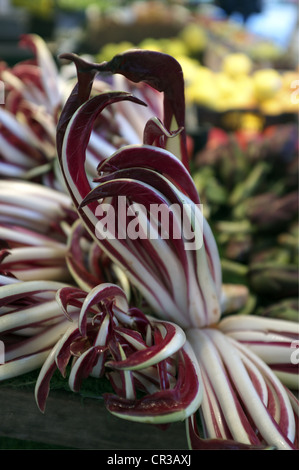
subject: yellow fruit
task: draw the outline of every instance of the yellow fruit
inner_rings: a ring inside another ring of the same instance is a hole
[[[243,95],[243,101],[248,103],[248,106],[254,106],[255,102],[254,88],[252,78],[247,76],[243,76],[238,78],[235,82],[236,86],[236,88],[239,92],[239,93]]]
[[[294,90],[290,91],[292,89],[286,90],[282,89],[278,94],[277,98],[275,98],[279,101],[281,108],[282,112],[289,113],[298,113],[299,109],[299,93],[295,94],[297,95],[292,94]],[[299,87],[299,80],[298,82],[298,89]]]
[[[257,132],[262,130],[264,125],[264,121],[262,117],[255,114],[249,113],[244,113],[241,117],[241,128],[249,132]]]
[[[212,71],[205,67],[199,67],[198,70],[188,88],[186,91],[186,98],[190,101],[215,109],[216,109],[219,103],[219,92],[215,78],[215,77]]]
[[[282,86],[286,91],[290,92],[296,88],[298,88],[299,78],[299,73],[295,71],[287,71],[283,73],[281,77],[282,79]]]
[[[252,67],[252,63],[250,58],[246,54],[242,53],[232,53],[224,57],[222,64],[222,71],[229,76],[233,78],[237,77],[241,75],[248,75],[251,71]]]
[[[269,61],[273,63],[274,61],[279,59],[283,54],[283,49],[279,47],[271,42],[262,42],[255,44],[252,48],[250,54],[253,60],[258,61]]]
[[[250,108],[252,104],[251,98],[252,97],[247,95],[241,90],[237,89],[233,94],[231,97],[229,102],[230,104],[231,109],[246,109]]]
[[[180,37],[191,54],[200,52],[204,50],[207,44],[207,37],[205,32],[203,28],[201,28],[198,24],[194,23],[190,23],[182,29],[178,37]]]
[[[182,68],[185,81],[187,85],[193,83],[195,77],[199,68],[200,67],[198,62],[197,61],[186,56],[178,56],[176,58],[180,64]]]
[[[139,47],[142,49],[152,50],[153,51],[162,52],[162,48],[159,40],[152,38],[147,38],[140,42]]]
[[[276,70],[272,69],[262,69],[257,71],[253,75],[253,82],[255,95],[258,100],[268,100],[275,97],[275,96],[282,86],[282,82],[280,74]]]
[[[114,56],[118,54],[126,51],[132,48],[134,48],[134,46],[131,42],[125,41],[123,41],[119,43],[108,43],[104,45],[101,49],[99,55],[98,53],[97,59],[99,62],[111,60]]]
[[[216,77],[216,80],[220,95],[224,97],[228,97],[232,95],[235,89],[235,85],[234,80],[233,80],[227,75],[223,73],[218,73]]]
[[[233,79],[227,75],[222,72],[219,72],[216,77],[217,86],[219,91],[219,104],[218,106],[219,110],[235,109],[239,109],[248,108],[252,107],[254,101],[253,96],[253,90],[252,81],[249,77],[245,76],[240,76],[236,79]]]
[[[282,113],[283,112],[282,107],[280,101],[276,98],[272,98],[265,100],[260,104],[260,108],[262,112],[266,115],[278,115]]]
[[[174,38],[170,38],[172,39],[165,39],[161,42],[161,46],[164,53],[168,54],[175,58],[181,56],[187,55],[187,49],[184,43],[180,39]]]

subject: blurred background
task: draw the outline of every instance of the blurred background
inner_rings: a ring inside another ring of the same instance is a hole
[[[138,0],[0,0],[0,59],[11,66],[20,61],[31,57],[31,52],[19,47],[19,37],[25,33],[36,33],[45,40],[55,59],[63,52],[73,52],[92,55],[97,61],[107,60],[120,51],[133,47],[157,49],[175,56],[181,63],[185,74],[187,103],[203,106],[210,110],[221,112],[237,108],[258,109],[265,115],[275,116],[296,111],[296,81],[298,69],[298,6],[296,0],[255,0],[248,2],[233,0]],[[266,73],[258,73],[261,69]]]
[[[19,41],[21,34],[34,33],[42,37],[53,55],[60,73],[64,73],[58,56],[65,51],[90,56],[95,61],[109,60],[116,54],[133,47],[158,50],[173,55],[180,63],[184,71],[187,114],[186,119],[191,170],[203,204],[205,213],[213,229],[221,255],[224,281],[244,284],[249,287],[250,296],[244,312],[267,313],[298,319],[298,110],[299,98],[298,5],[295,0],[255,0],[248,2],[233,0],[167,0],[138,1],[116,0],[0,0],[0,60],[3,66],[14,67],[18,62],[32,58],[32,51],[19,47]]]
[[[180,34],[186,25],[194,22],[200,29],[206,41],[199,42],[199,35],[193,37],[193,46],[204,51],[207,46],[222,46],[230,50],[241,50],[255,56],[256,60],[272,61],[284,58],[284,64],[297,62],[298,58],[297,30],[298,26],[298,6],[296,0],[253,0],[249,2],[234,0],[146,0],[0,0],[0,22],[1,57],[10,61],[17,60],[20,53],[17,46],[18,36],[23,33],[33,32],[39,34],[51,44],[54,51],[64,49],[87,53],[98,53],[103,46],[111,42],[115,43],[125,41],[138,45],[146,39],[182,39]],[[183,48],[181,43],[181,49],[176,52],[182,52]]]
[[[96,61],[110,60],[115,54],[133,47],[158,50],[174,56],[181,63],[185,79],[187,128],[191,170],[203,204],[205,213],[215,234],[221,257],[224,282],[248,285],[249,293],[248,301],[240,313],[251,313],[298,320],[298,142],[299,68],[298,3],[294,0],[256,0],[248,1],[226,0],[205,1],[193,0],[144,1],[102,0],[0,0],[0,69],[3,62],[12,67],[17,63],[31,58],[32,51],[18,47],[21,34],[34,33],[40,35],[46,43],[60,69],[59,53],[67,52],[88,55]]]

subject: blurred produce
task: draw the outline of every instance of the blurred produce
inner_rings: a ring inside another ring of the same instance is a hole
[[[187,86],[186,91],[186,95],[188,102],[207,107],[216,112],[221,112],[234,109],[239,110],[247,110],[258,111],[263,115],[277,115],[285,113],[298,113],[298,99],[292,99],[292,94],[295,86],[299,79],[299,73],[295,71],[278,72],[277,70],[270,68],[255,70],[252,62],[246,54],[237,53],[227,55],[223,59],[221,68],[219,72],[214,72],[210,69],[200,64],[189,74],[188,68],[184,70]]]
[[[264,37],[256,35],[248,31],[244,25],[236,21],[231,21],[199,17],[197,20],[209,33],[210,38],[207,49],[206,59],[208,63],[213,65],[217,71],[217,63],[227,54],[240,52],[246,54],[259,67],[264,67],[273,66],[276,68],[293,68],[295,62],[291,54],[283,48]]]
[[[272,304],[265,308],[261,308],[258,313],[264,316],[268,316],[274,318],[276,317],[279,318],[291,321],[299,321],[299,302],[297,297],[288,299],[283,300],[276,303]]]
[[[188,23],[182,30],[179,35],[180,40],[182,41],[185,46],[187,50],[189,55],[195,55],[204,51],[207,46],[208,42],[208,35],[204,28],[196,23]]]
[[[299,70],[297,65],[287,59],[288,53],[271,42],[250,33],[240,24],[225,20],[220,20],[185,7],[175,4],[165,5],[155,1],[148,2],[134,2],[126,7],[126,15],[113,15],[113,11],[102,16],[98,27],[98,31],[108,28],[104,41],[95,57],[99,61],[110,60],[114,55],[128,48],[137,48],[157,50],[172,55],[182,64],[185,80],[187,106],[198,106],[201,112],[200,123],[204,119],[217,125],[217,120],[225,121],[228,129],[235,127],[234,120],[242,127],[244,110],[265,119],[268,125],[272,120],[283,115],[294,115],[298,113]],[[122,33],[122,40],[118,40],[120,25],[130,30]],[[116,28],[113,41],[108,41],[114,24]],[[156,25],[149,32],[146,27],[152,23]],[[227,113],[238,112],[235,116]]]
[[[111,40],[111,33],[113,28],[114,42],[119,42],[117,38],[119,37],[117,29],[123,29],[122,39],[125,39],[137,45],[142,40],[140,27],[143,28],[143,39],[150,38],[154,39],[177,37],[183,41],[193,56],[205,51],[205,59],[209,62],[214,62],[217,68],[217,62],[225,53],[240,52],[244,53],[261,66],[265,67],[271,63],[283,63],[288,69],[289,58],[283,49],[264,38],[249,32],[243,24],[232,20],[222,19],[213,14],[213,7],[207,8],[203,5],[187,2],[164,2],[151,0],[143,1],[129,1],[123,2],[123,8],[119,8],[112,2],[105,0],[97,5],[103,14],[97,18],[97,25],[94,16],[90,17],[93,40],[100,42],[99,48]],[[67,0],[59,0],[58,5],[66,3],[77,5]],[[103,34],[107,34],[106,40]],[[108,3],[110,7],[106,8]]]
[[[194,180],[200,194],[205,214],[208,218],[217,240],[221,255],[224,282],[248,285],[250,296],[243,313],[256,313],[277,316],[281,318],[295,318],[295,302],[289,299],[296,299],[298,294],[298,131],[295,122],[268,127],[259,131],[251,132],[245,131],[227,132],[222,129],[210,128],[206,145],[195,156]]]
[[[233,54],[229,54],[225,56],[222,63],[222,67],[223,71],[227,76],[232,78],[232,79],[246,76],[251,73],[252,66],[252,62],[250,58],[246,54],[242,53],[237,53]]]
[[[160,51],[172,55],[181,63],[184,73],[186,88],[186,100],[188,105],[196,105],[204,108],[216,114],[234,110],[247,111],[258,113],[263,116],[278,116],[285,113],[294,114],[298,112],[298,100],[295,89],[299,87],[299,71],[292,70],[278,71],[270,67],[257,69],[250,57],[244,53],[239,52],[225,54],[220,63],[220,71],[214,71],[199,60],[202,52],[208,39],[203,30],[196,25],[191,23],[185,27],[177,37],[160,39],[148,38],[137,44],[127,41],[116,43],[107,43],[96,56],[98,61],[110,60],[115,54],[122,52],[126,49],[135,47]],[[192,42],[193,35],[199,37]]]

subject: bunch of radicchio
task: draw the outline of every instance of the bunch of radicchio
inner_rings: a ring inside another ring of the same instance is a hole
[[[76,64],[78,80],[62,110],[57,127],[57,151],[62,176],[78,217],[72,229],[73,241],[77,229],[85,230],[91,254],[100,253],[115,267],[123,284],[85,279],[86,263],[72,264],[77,285],[53,285],[57,313],[54,325],[63,324],[62,333],[44,360],[37,382],[35,392],[38,405],[44,411],[52,375],[56,369],[68,376],[71,389],[79,391],[83,380],[90,375],[109,378],[114,392],[104,394],[107,409],[117,416],[130,420],[160,424],[185,419],[188,443],[191,449],[263,449],[271,447],[279,449],[298,449],[297,434],[298,402],[291,390],[298,386],[298,369],[292,359],[292,346],[298,339],[298,325],[291,322],[253,316],[222,316],[225,301],[218,250],[212,233],[203,215],[199,197],[189,171],[185,119],[184,82],[181,67],[172,57],[158,52],[134,50],[117,56],[109,62],[95,64],[71,54],[63,55]],[[142,109],[146,103],[129,92],[108,90],[97,94],[93,86],[99,74],[108,77],[117,73],[134,83],[142,82],[163,95],[163,113],[160,117],[153,116],[144,124],[143,143],[121,146],[97,164],[97,176],[91,180],[86,164],[91,135],[106,109],[127,101]],[[47,292],[44,285],[32,284],[27,290],[11,280],[0,298],[13,317],[26,301],[31,309],[35,302],[45,301]],[[53,328],[53,322],[42,320],[42,334],[46,334],[46,328]],[[138,305],[132,291],[140,293],[141,301]],[[80,254],[79,244],[75,244],[73,253]]]

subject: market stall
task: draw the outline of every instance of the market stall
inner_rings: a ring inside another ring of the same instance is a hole
[[[298,431],[298,139],[299,74],[296,45],[298,23],[294,2],[266,2],[248,13],[236,6],[231,10],[221,2],[147,1],[130,2],[54,1],[26,2],[15,0],[0,3],[0,256],[0,417],[0,448],[59,449],[297,449]],[[293,19],[277,35],[277,14]],[[260,31],[260,15],[268,28]],[[153,212],[160,203],[165,211]]]

